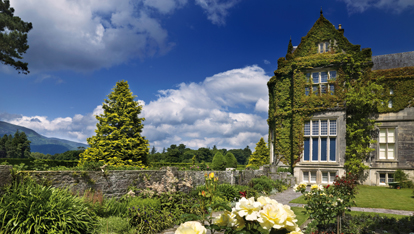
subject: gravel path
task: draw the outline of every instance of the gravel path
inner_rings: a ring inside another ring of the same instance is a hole
[[[285,205],[288,205],[292,207],[303,207],[303,204],[291,203],[289,202],[296,198],[300,197],[303,194],[294,192],[292,188],[289,188],[289,189],[281,193],[279,193],[269,196],[271,199],[275,199],[276,201]],[[392,214],[403,215],[414,215],[414,211],[392,210],[387,209],[369,208],[352,207],[351,210],[354,211],[361,211],[365,212],[382,213]],[[178,228],[177,224],[174,228],[167,229],[160,233],[158,234],[174,234],[175,230]],[[224,212],[215,212],[214,211],[213,216],[214,217],[220,216],[219,215]],[[216,234],[224,234],[221,232],[216,232]],[[211,234],[211,233],[208,229],[207,234]]]

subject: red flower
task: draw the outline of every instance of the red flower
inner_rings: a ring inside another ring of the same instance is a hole
[[[246,193],[248,193],[246,191],[242,192],[243,191],[239,191],[240,196],[242,197],[246,197]]]
[[[328,185],[327,184],[326,189],[330,187],[330,185]]]

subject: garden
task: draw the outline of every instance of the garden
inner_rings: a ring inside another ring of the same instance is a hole
[[[152,183],[146,182],[146,189],[141,190],[131,187],[129,193],[119,198],[107,198],[100,191],[88,190],[81,194],[69,189],[52,188],[46,181],[36,181],[23,171],[25,165],[15,165],[12,170],[13,183],[5,188],[0,200],[0,233],[157,233],[185,222],[204,219],[211,219],[212,212],[223,211],[235,205],[237,201],[243,197],[253,197],[257,199],[268,196],[286,190],[288,186],[281,181],[274,181],[264,176],[252,179],[247,186],[219,183],[218,178],[212,173],[205,175],[205,184],[191,189],[188,193],[181,192],[177,189],[182,185],[169,169],[160,183]],[[187,186],[191,187],[191,178],[187,179]]]

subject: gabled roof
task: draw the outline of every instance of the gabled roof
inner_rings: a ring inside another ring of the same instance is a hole
[[[376,70],[387,69],[398,68],[414,66],[414,51],[409,52],[399,53],[375,56],[371,57],[374,64],[372,70]]]

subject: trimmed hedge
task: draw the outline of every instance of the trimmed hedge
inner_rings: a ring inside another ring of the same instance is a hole
[[[7,161],[8,165],[18,165],[22,164],[22,163],[26,165],[28,170],[33,170],[35,166],[35,161],[36,159],[30,158],[1,158],[0,160],[0,164]],[[74,160],[61,160],[41,159],[42,160],[38,159],[37,160],[37,162],[41,162],[49,167],[53,167],[64,166],[69,168],[72,167],[76,167],[78,163],[78,161]]]

